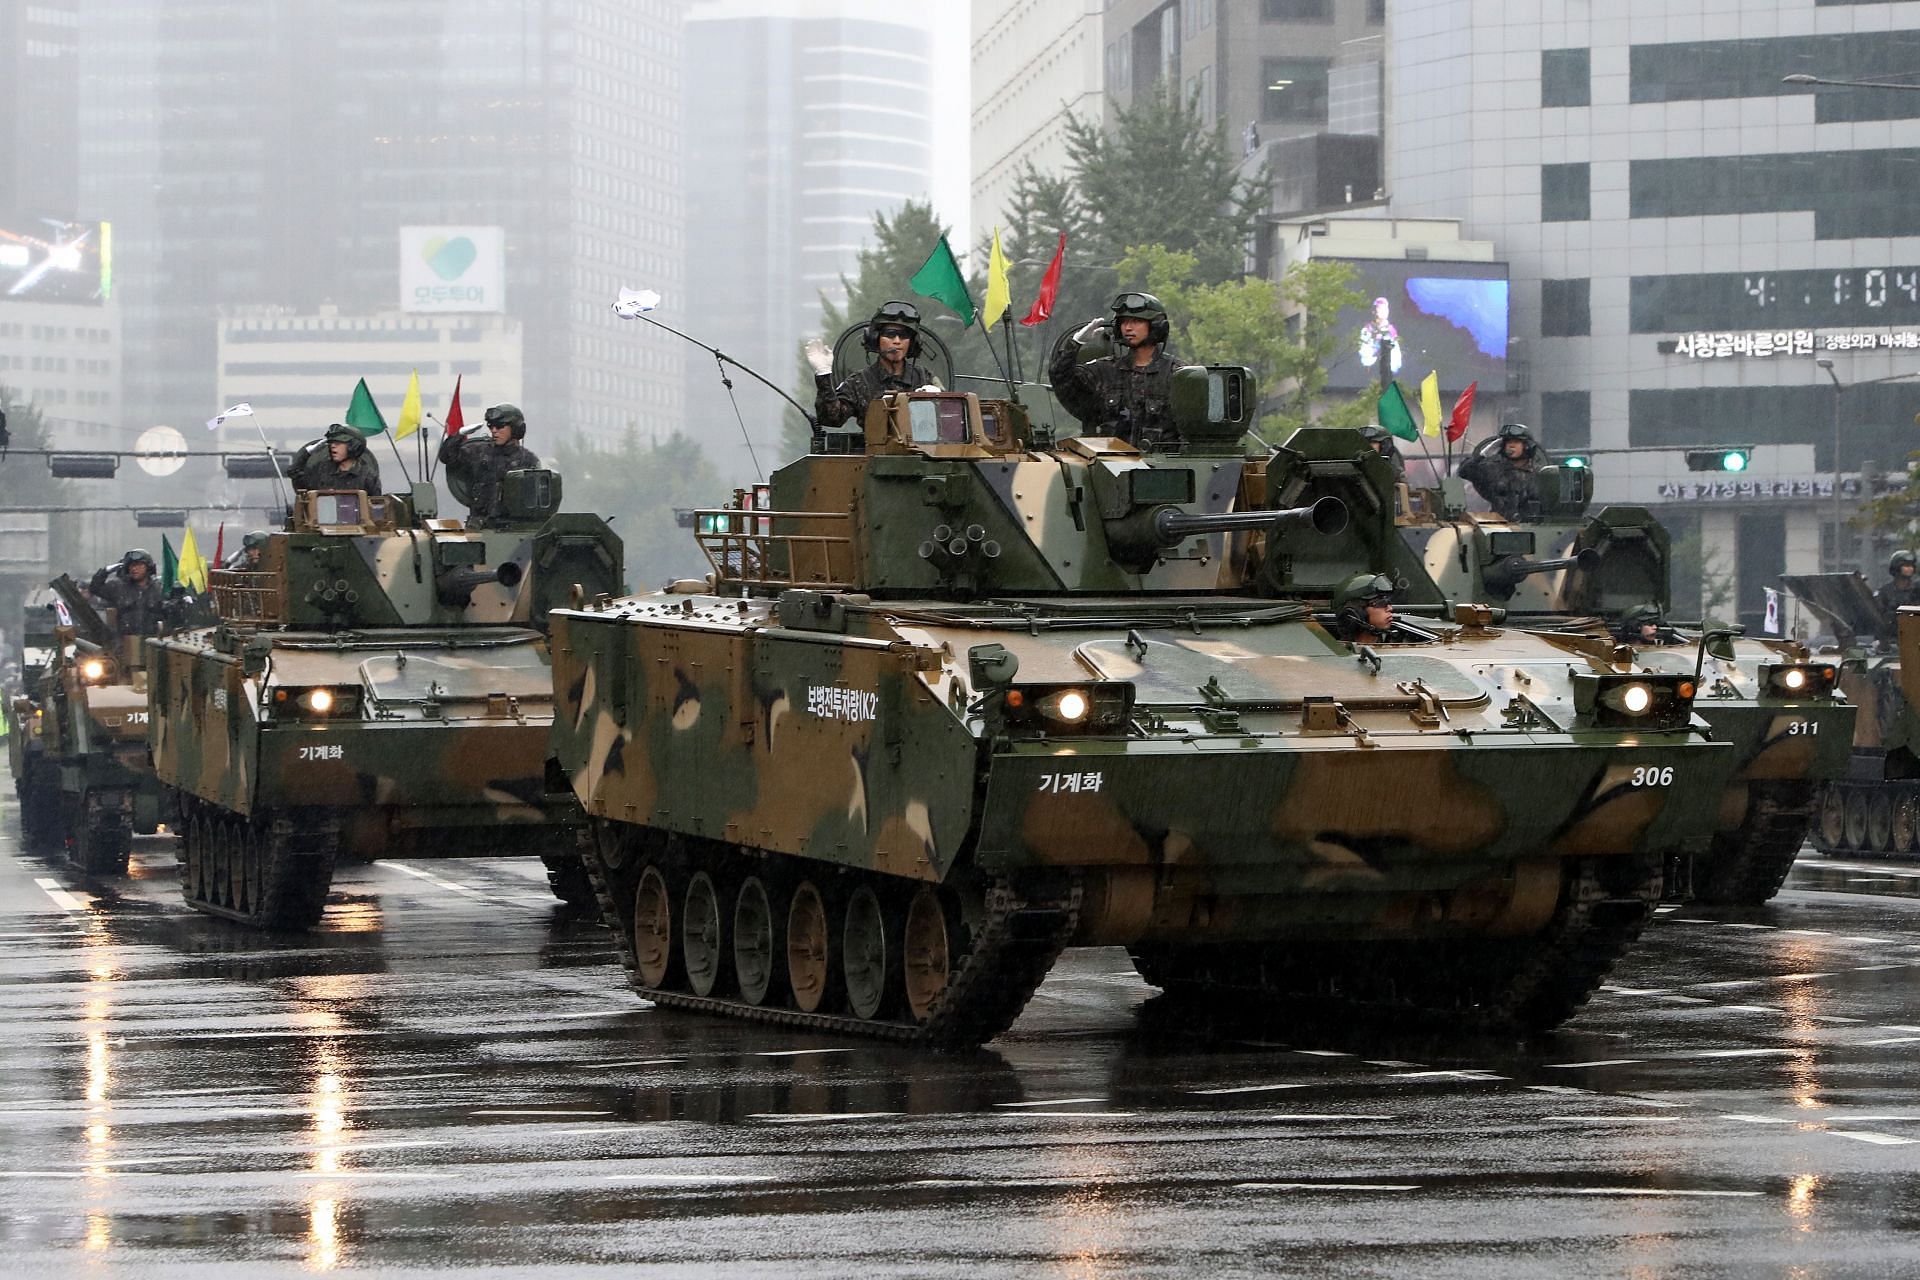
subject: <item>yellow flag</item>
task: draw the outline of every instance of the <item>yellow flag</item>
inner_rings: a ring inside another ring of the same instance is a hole
[[[993,233],[989,264],[988,281],[983,304],[984,329],[991,330],[1007,311],[1010,305],[1010,291],[1007,261],[1002,250],[997,225]]]
[[[412,373],[407,391],[393,433],[393,439],[404,439],[418,430],[422,421],[421,394],[417,368]]]
[[[177,581],[187,586],[198,595],[208,591],[208,564],[198,550],[194,535],[190,527],[186,529],[177,568]]]
[[[1428,436],[1440,436],[1442,427],[1441,405],[1437,371],[1433,371],[1420,383],[1420,403],[1423,422],[1423,433]]]

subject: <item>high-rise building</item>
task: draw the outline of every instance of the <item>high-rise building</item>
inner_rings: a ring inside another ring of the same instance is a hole
[[[633,422],[644,432],[681,425],[682,357],[666,336],[620,323],[609,307],[623,284],[678,290],[682,228],[678,118],[680,0],[332,0],[328,3],[91,1],[80,14],[80,212],[113,221],[126,342],[127,427],[201,421],[217,409],[217,324],[222,311],[267,306],[371,316],[419,301],[401,297],[401,227],[449,228],[409,244],[443,280],[458,278],[477,250],[458,227],[502,228],[503,284],[479,309],[505,309],[525,333],[525,408],[538,440],[572,430],[607,439]],[[473,304],[455,289],[427,304],[442,312]],[[341,408],[354,378],[342,375]]]
[[[1058,173],[1066,167],[1065,123],[1070,116],[1098,124],[1105,116],[1105,91],[1102,78],[1102,0],[973,0],[971,28],[971,138],[970,221],[977,236],[1003,219],[1017,176],[1029,163],[1040,173]]]
[[[77,207],[78,37],[80,0],[0,0],[0,222],[30,218],[74,219]]]
[[[1912,211],[1920,180],[1920,92],[1784,82],[1796,74],[1834,82],[1908,80],[1920,66],[1920,23],[1909,6],[1805,0],[1675,0],[1657,7],[1545,5],[1534,0],[1396,0],[1390,33],[1390,190],[1394,215],[1462,217],[1467,235],[1494,242],[1512,269],[1516,379],[1527,419],[1550,449],[1594,450],[1598,497],[1654,506],[1677,537],[1696,536],[1708,559],[1726,547],[1740,614],[1758,625],[1765,588],[1783,571],[1883,566],[1845,526],[1859,491],[1908,458],[1920,386],[1920,234]],[[1755,444],[1751,468],[1739,474],[1690,474],[1673,446]]]
[[[668,296],[665,310],[683,313],[690,333],[740,359],[783,386],[793,381],[800,343],[819,329],[822,297],[843,301],[842,275],[854,274],[875,214],[929,197],[932,171],[931,34],[923,14],[878,0],[714,0],[694,6],[686,21],[687,287],[681,300]],[[764,467],[781,432],[775,403],[746,416]],[[711,358],[694,349],[687,357],[691,396],[705,401],[721,394]],[[707,439],[733,470],[732,431]]]

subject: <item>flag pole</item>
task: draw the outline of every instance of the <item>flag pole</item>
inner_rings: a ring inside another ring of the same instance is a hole
[[[413,482],[412,478],[405,465],[403,456],[400,452],[396,441],[390,430],[382,433],[389,441],[391,449],[402,472],[403,476],[407,481],[410,489]]]
[[[264,433],[264,428],[256,415],[254,421],[264,449],[274,470],[277,495],[287,510],[287,518],[291,517],[292,501],[287,497],[286,478],[281,469],[278,457]]]
[[[1004,314],[999,324],[1003,331],[1003,338],[1007,353],[1007,362],[1017,375],[1019,366],[1013,340],[1012,328],[1008,323]],[[1009,389],[1014,403],[1020,403],[1018,384],[1012,377],[1009,377]]]

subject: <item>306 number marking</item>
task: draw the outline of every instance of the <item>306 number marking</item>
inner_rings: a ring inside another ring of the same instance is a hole
[[[1672,785],[1674,778],[1674,769],[1670,766],[1635,766],[1631,774],[1630,785],[1638,787],[1666,787]]]

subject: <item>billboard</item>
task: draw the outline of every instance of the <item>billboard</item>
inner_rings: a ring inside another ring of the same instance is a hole
[[[44,219],[23,225],[0,226],[0,301],[29,301],[99,305],[111,297],[111,224]]]
[[[1369,300],[1359,308],[1341,313],[1334,326],[1342,341],[1328,372],[1330,388],[1353,391],[1379,380],[1382,361],[1409,389],[1437,369],[1442,388],[1452,393],[1477,380],[1482,394],[1504,393],[1508,388],[1509,281],[1506,263],[1340,259],[1355,270],[1354,286]]]
[[[505,281],[504,229],[497,226],[405,226],[400,229],[400,310],[415,313],[479,312],[496,313],[504,311]]]

